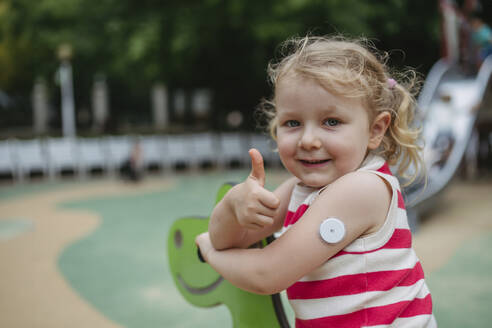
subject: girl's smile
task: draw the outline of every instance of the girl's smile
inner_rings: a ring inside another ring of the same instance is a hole
[[[298,160],[305,166],[311,168],[323,167],[324,166],[329,163],[329,159],[315,160],[303,159]]]

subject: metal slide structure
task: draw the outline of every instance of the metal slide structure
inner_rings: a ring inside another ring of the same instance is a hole
[[[409,218],[411,225],[416,225],[418,220],[418,214],[428,210],[433,204],[433,200],[449,183],[457,171],[460,164],[467,154],[476,155],[478,151],[478,139],[474,129],[477,119],[485,112],[492,112],[492,55],[483,62],[477,76],[464,75],[457,66],[447,64],[444,59],[439,60],[430,71],[418,99],[419,109],[423,124],[424,154],[424,160],[427,171],[427,184],[422,183],[409,187],[406,193],[406,199],[409,206]]]

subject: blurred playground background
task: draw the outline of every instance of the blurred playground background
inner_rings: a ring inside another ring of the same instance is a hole
[[[290,0],[286,1],[188,1],[0,0],[0,327],[230,327],[231,318],[225,306],[203,309],[187,304],[175,287],[168,267],[167,240],[169,229],[176,219],[192,215],[208,217],[212,209],[216,190],[225,182],[243,180],[249,172],[248,149],[256,146],[266,158],[268,188],[274,188],[287,176],[273,150],[275,146],[255,123],[254,107],[270,93],[265,73],[267,62],[277,54],[277,44],[293,35],[339,33],[370,38],[378,48],[390,51],[390,66],[416,68],[425,81],[419,99],[426,148],[424,153],[430,181],[424,192],[418,184],[404,191],[410,206],[415,248],[422,261],[433,296],[438,323],[443,327],[490,327],[492,299],[492,57],[482,56],[488,44],[476,41],[475,32],[492,24],[492,2],[471,0],[333,1]],[[482,25],[476,25],[474,19],[479,17]]]

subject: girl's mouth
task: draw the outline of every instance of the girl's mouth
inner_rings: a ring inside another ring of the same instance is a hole
[[[329,162],[330,161],[329,159],[317,160],[302,160],[301,158],[300,163],[301,161],[302,165],[309,167],[317,167],[322,166]]]

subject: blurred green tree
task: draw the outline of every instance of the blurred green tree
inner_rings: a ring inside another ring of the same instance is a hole
[[[268,96],[270,92],[266,77],[266,66],[281,41],[294,35],[341,33],[354,36],[364,36],[373,40],[379,48],[403,50],[395,53],[393,64],[413,66],[425,73],[438,57],[439,37],[437,2],[418,0],[381,0],[369,2],[360,0],[270,0],[193,0],[171,1],[143,0],[63,0],[0,0],[0,88],[18,100],[16,109],[10,111],[0,123],[0,127],[14,123],[27,125],[30,121],[30,94],[34,79],[44,77],[51,85],[51,97],[54,108],[59,107],[58,90],[54,78],[59,62],[56,56],[57,47],[63,43],[72,44],[74,51],[73,61],[76,108],[90,108],[92,84],[95,74],[102,74],[108,79],[113,126],[120,126],[125,123],[150,125],[150,90],[154,82],[165,82],[171,93],[178,89],[210,88],[213,95],[213,111],[208,126],[214,129],[224,129],[226,114],[233,110],[241,111],[245,119],[244,128],[251,128],[253,124],[251,112],[262,97]],[[183,125],[190,127],[193,123],[189,114]],[[399,53],[407,54],[404,59]]]

